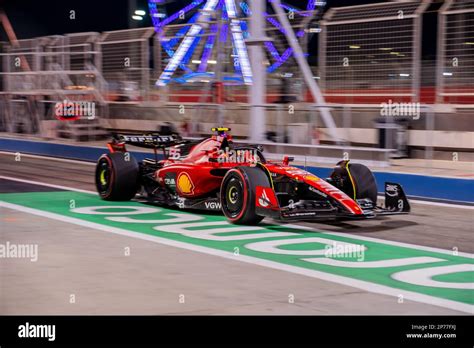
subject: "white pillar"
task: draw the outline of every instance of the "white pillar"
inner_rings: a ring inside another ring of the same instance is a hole
[[[320,111],[322,119],[326,126],[327,130],[333,141],[339,143],[339,138],[337,134],[337,129],[329,108],[325,106],[326,104],[324,97],[318,85],[313,78],[311,70],[296,36],[281,6],[281,0],[273,0],[272,5],[285,31],[285,35],[290,46],[294,52],[294,56],[298,64],[307,85],[316,103],[320,105]]]
[[[255,43],[248,46],[250,55],[250,59],[253,76],[253,82],[249,89],[249,98],[251,107],[250,111],[249,130],[250,140],[254,142],[259,142],[265,140],[265,132],[266,128],[265,111],[264,107],[266,94],[266,67],[263,63],[265,57],[262,45],[264,36],[264,23],[265,1],[257,0],[251,0],[251,7],[252,15],[250,19],[250,28],[251,40]]]

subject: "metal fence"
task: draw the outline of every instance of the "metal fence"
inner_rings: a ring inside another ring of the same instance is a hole
[[[474,105],[474,0],[448,0],[443,6],[439,13],[438,63],[437,74],[438,79],[437,84],[437,103],[469,104]]]
[[[368,5],[334,8],[327,12],[321,24],[322,30],[320,42],[319,59],[320,80],[327,99],[337,102],[355,102],[376,103],[388,98],[399,101],[419,101],[421,44],[421,22],[423,13],[429,5],[430,1],[401,1]]]
[[[153,28],[141,28],[139,29],[133,29],[105,32],[102,35],[98,43],[101,51],[101,71],[104,78],[109,83],[109,100],[122,101],[137,101],[146,97],[148,93],[149,89],[150,74],[152,69],[152,65],[150,60],[151,44],[150,42],[154,34]]]
[[[58,93],[62,90],[72,90],[78,86],[92,87],[95,82],[94,75],[98,70],[96,64],[99,53],[90,40],[99,34],[89,33],[62,36],[53,36],[19,41],[18,45],[7,45],[5,51],[1,53],[4,68],[2,73],[4,85],[3,91],[13,94],[51,94]]]
[[[0,94],[3,106],[0,110],[0,116],[3,129],[11,132],[49,134],[53,124],[58,131],[81,136],[86,135],[103,133],[100,129],[100,119],[106,117],[108,108],[104,97],[108,89],[107,83],[101,76],[98,65],[100,54],[96,45],[99,33],[82,33],[60,36],[51,36],[19,41],[13,45],[7,45],[5,49],[1,54],[4,69],[2,71],[3,88]],[[93,120],[79,120],[73,124],[60,122],[54,117],[56,103],[62,103],[66,100],[70,102],[87,103],[93,104],[98,117]]]

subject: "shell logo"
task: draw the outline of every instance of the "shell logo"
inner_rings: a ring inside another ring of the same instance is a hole
[[[177,186],[181,193],[186,194],[193,194],[194,192],[194,185],[190,177],[187,172],[183,172],[179,174],[177,181]]]
[[[315,181],[319,181],[320,179],[314,175],[306,175],[305,178],[306,180]]]

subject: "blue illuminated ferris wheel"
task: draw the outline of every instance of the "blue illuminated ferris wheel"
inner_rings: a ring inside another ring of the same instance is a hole
[[[171,82],[185,83],[195,77],[213,77],[215,73],[214,68],[220,56],[218,51],[223,47],[230,47],[229,60],[232,72],[223,75],[222,80],[238,82],[246,84],[252,84],[252,73],[246,41],[249,37],[249,29],[246,19],[254,15],[248,0],[195,0],[184,2],[185,6],[168,14],[170,0],[148,0],[149,9],[153,24],[159,36],[159,40],[166,57],[163,61],[166,65],[155,85],[164,86]],[[263,42],[267,57],[267,71],[272,74],[290,60],[294,53],[292,48],[286,44],[286,32],[284,27],[272,12],[271,3],[275,0],[268,0],[265,12],[260,14],[264,19],[269,32],[273,33],[272,38],[267,41]],[[294,6],[283,2],[279,3],[286,15],[296,23],[308,23],[318,14],[322,12],[326,1],[308,0],[298,1],[299,7]],[[295,32],[297,38],[302,40],[308,32],[304,25],[297,25]]]

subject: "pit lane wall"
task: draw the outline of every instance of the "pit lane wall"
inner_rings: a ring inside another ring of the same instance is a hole
[[[407,195],[411,198],[439,201],[454,203],[474,205],[474,180],[466,178],[459,178],[435,176],[394,172],[382,172],[374,171],[378,186],[379,192],[383,192],[385,182],[396,182],[402,185]],[[62,144],[43,141],[24,140],[5,138],[0,138],[0,151],[29,154],[91,162],[94,162],[104,153],[108,151],[105,147],[100,147]],[[309,166],[305,169],[313,173],[318,176],[324,178],[328,176],[332,169],[324,167]],[[134,151],[130,151],[138,161],[153,155],[148,152]]]

